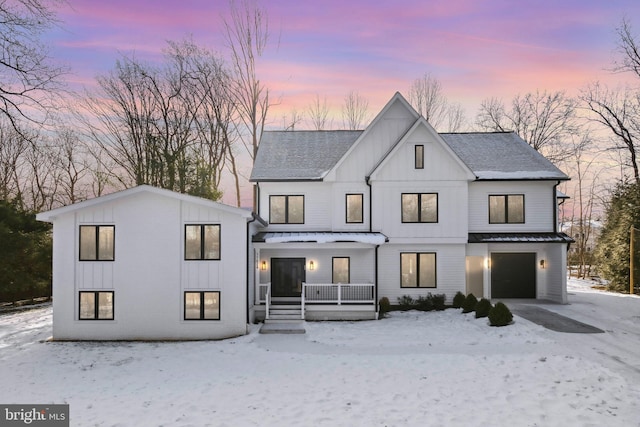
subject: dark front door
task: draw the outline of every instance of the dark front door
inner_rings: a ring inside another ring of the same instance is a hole
[[[536,298],[536,253],[492,253],[491,258],[491,298]]]
[[[271,281],[272,297],[301,297],[302,284],[305,280],[305,258],[271,258]]]

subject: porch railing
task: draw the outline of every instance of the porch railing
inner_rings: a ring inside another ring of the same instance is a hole
[[[258,284],[257,303],[265,303],[265,319],[269,319],[269,309],[271,297],[271,283],[267,283],[265,284]]]
[[[359,303],[375,303],[374,294],[374,284],[313,284],[303,283],[303,288],[304,302],[310,303],[338,304],[336,305]]]

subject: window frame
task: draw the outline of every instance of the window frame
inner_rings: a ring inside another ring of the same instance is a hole
[[[332,258],[332,284],[336,284],[339,283],[343,284],[347,284],[351,283],[350,274],[351,270],[350,265],[350,257],[346,256],[335,256],[333,257]],[[335,277],[335,260],[338,259],[346,259],[347,261],[347,282],[336,282]]]
[[[418,144],[414,146],[414,168],[417,169],[424,169],[424,145],[422,144]]]
[[[305,196],[302,194],[294,194],[288,195],[278,194],[269,195],[269,223],[272,224],[297,224],[295,225],[305,224]],[[289,199],[292,197],[302,197],[302,222],[290,222],[289,218],[290,214],[289,209]],[[284,222],[274,222],[272,212],[272,201],[274,197],[285,197],[285,202],[284,213],[285,215]]]
[[[113,321],[115,317],[115,304],[114,291],[94,290],[88,291],[84,290],[80,290],[78,293],[78,320],[83,321]],[[86,294],[94,294],[94,317],[90,318],[82,317],[82,294]],[[103,317],[105,318],[99,316],[99,295],[104,293],[105,294],[111,294],[111,317]]]
[[[400,252],[400,288],[405,289],[437,289],[438,282],[437,265],[437,252]],[[416,286],[403,286],[403,282],[402,277],[403,273],[402,266],[402,261],[403,255],[416,255]],[[433,280],[434,286],[420,286],[420,255],[433,255],[433,266],[434,264]]]
[[[347,193],[345,196],[345,222],[348,224],[360,224],[364,223],[364,193]],[[360,200],[360,221],[349,221],[349,198],[352,196],[359,196]]]
[[[205,224],[184,224],[184,260],[187,261],[217,261],[221,260],[222,246],[221,239],[222,230],[221,224],[211,223]],[[187,227],[200,227],[200,258],[187,258]],[[205,233],[206,227],[218,227],[218,254],[217,258],[205,258]]]
[[[221,315],[221,291],[219,290],[214,291],[210,290],[205,291],[199,290],[186,290],[183,294],[183,321],[220,321],[222,316]],[[209,293],[217,294],[218,306],[217,314],[217,318],[204,318],[205,310],[205,303],[204,305],[205,295],[205,294]],[[187,318],[187,294],[199,294],[200,298],[200,309],[199,318]]]
[[[435,192],[428,193],[401,193],[401,222],[408,224],[434,224],[439,223],[439,193]],[[422,195],[435,195],[436,199],[436,204],[435,221],[422,221],[422,211],[421,207],[422,203]],[[417,205],[417,214],[418,218],[417,221],[406,221],[404,217],[404,211],[405,213],[404,204],[404,196],[410,196],[414,195],[418,196]]]
[[[78,250],[78,260],[82,262],[111,262],[115,261],[115,234],[116,232],[114,224],[80,224],[78,230],[78,241],[79,245]],[[82,228],[94,228],[95,232],[95,258],[82,258],[82,234]],[[100,229],[112,228],[113,240],[111,251],[112,255],[110,259],[100,257]]]
[[[525,194],[516,193],[518,194],[488,194],[488,224],[525,224],[526,220],[525,209]],[[509,197],[521,197],[522,201],[522,221],[509,221]],[[504,217],[502,221],[492,221],[491,208],[491,197],[502,197],[504,201]]]

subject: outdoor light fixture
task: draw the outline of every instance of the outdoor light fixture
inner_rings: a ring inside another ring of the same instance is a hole
[[[309,268],[310,270],[314,270],[315,268],[315,266],[314,261],[310,261],[309,264]]]
[[[540,261],[540,268],[543,269],[545,268],[545,260],[543,259],[541,260]]]
[[[261,269],[262,271],[266,271],[267,269],[267,264],[265,260],[264,259],[261,263]]]

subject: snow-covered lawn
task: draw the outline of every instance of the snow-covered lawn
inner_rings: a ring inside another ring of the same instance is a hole
[[[543,305],[546,308],[603,329],[605,334],[565,334],[547,330],[516,316],[514,325],[502,328],[490,328],[486,322],[452,309],[441,312],[396,312],[383,321],[307,323],[306,335],[260,335],[255,325],[247,336],[216,342],[94,343],[40,342],[51,335],[51,308],[44,308],[0,316],[0,403],[69,403],[72,426],[111,425],[130,426],[482,426],[640,426],[640,298],[591,291],[584,282],[570,280],[570,305]]]

